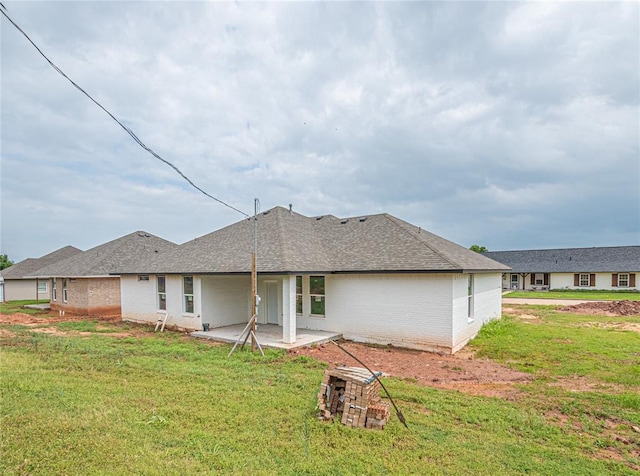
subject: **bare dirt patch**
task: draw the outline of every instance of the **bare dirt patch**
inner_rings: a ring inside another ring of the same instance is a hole
[[[510,399],[515,398],[519,392],[515,385],[533,380],[530,374],[513,370],[489,360],[475,358],[472,352],[463,350],[454,355],[447,355],[386,346],[373,346],[347,341],[340,344],[372,369],[383,372],[385,375],[412,380],[419,384],[432,387],[452,389],[468,394],[500,397]],[[314,347],[302,348],[289,351],[294,355],[306,355],[325,362],[332,366],[361,366],[357,362],[336,346],[330,343]]]
[[[611,317],[620,316],[640,316],[640,301],[609,301],[605,302],[587,302],[575,305],[559,307],[557,311],[568,312],[579,314],[594,315],[602,315]]]
[[[2,313],[0,316],[0,324],[19,325],[23,325],[32,328],[32,331],[52,335],[62,336],[66,335],[83,336],[88,336],[96,333],[90,332],[67,330],[56,329],[55,324],[63,322],[79,322],[89,320],[97,320],[105,325],[96,325],[97,331],[106,331],[113,328],[113,326],[124,325],[120,317],[116,316],[102,317],[78,316],[71,315],[61,316],[57,313],[52,312],[33,315],[22,313],[14,313],[10,314]],[[104,335],[112,337],[124,337],[139,336],[149,332],[149,329],[143,326],[137,326],[122,332],[104,332]],[[9,336],[16,335],[5,329],[0,329],[1,335],[9,337]]]
[[[516,316],[521,319],[528,320],[526,321],[532,320],[530,321],[541,320],[540,316],[529,314],[524,313],[519,309],[504,306],[502,310],[503,314],[515,315]]]
[[[584,377],[576,376],[560,377],[554,382],[547,384],[552,387],[559,387],[570,392],[592,392],[607,393],[614,392],[618,393],[624,391],[624,386],[608,383],[604,383],[594,382]]]
[[[574,327],[589,327],[593,328],[614,330],[629,331],[640,332],[640,323],[618,322],[585,322],[581,323],[577,323]]]

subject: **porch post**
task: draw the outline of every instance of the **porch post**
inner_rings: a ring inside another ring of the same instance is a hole
[[[296,342],[296,281],[295,276],[283,276],[282,294],[283,316],[283,342],[286,343],[291,344]]]

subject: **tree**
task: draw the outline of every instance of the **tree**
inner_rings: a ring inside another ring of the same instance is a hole
[[[470,247],[470,250],[480,253],[484,253],[488,251],[488,249],[484,246],[482,246],[475,244]]]
[[[0,254],[0,270],[2,270],[11,266],[14,264],[11,260],[9,260],[7,255],[6,254],[2,254],[1,256]]]

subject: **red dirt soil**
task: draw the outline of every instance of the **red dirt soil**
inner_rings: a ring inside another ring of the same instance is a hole
[[[580,314],[594,315],[619,316],[640,316],[640,301],[608,301],[606,302],[588,302],[575,305],[566,306],[558,308],[559,311]]]
[[[113,317],[97,317],[81,316],[68,314],[64,316],[60,316],[57,312],[51,312],[47,313],[39,313],[36,315],[32,315],[24,313],[0,314],[0,324],[21,325],[32,327],[34,332],[38,332],[56,335],[89,335],[93,333],[89,332],[67,331],[61,331],[52,326],[58,323],[65,322],[77,322],[96,319],[110,328],[123,322],[119,316]],[[105,334],[111,337],[126,337],[144,334],[150,330],[145,326],[139,326],[126,331],[117,333],[111,332]],[[3,330],[4,335],[8,334],[7,330]],[[98,323],[97,329],[101,329]]]
[[[340,345],[364,362],[371,370],[380,371],[385,375],[412,380],[419,384],[439,388],[446,388],[477,395],[496,396],[513,399],[519,391],[513,384],[530,382],[532,375],[516,371],[486,359],[475,359],[472,352],[463,350],[454,355],[448,355],[391,347],[372,346],[343,340]],[[293,349],[289,354],[310,356],[334,366],[362,366],[334,344],[328,343],[313,347]]]

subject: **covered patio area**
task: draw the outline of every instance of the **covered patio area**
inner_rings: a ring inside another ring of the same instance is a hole
[[[258,341],[262,347],[266,347],[284,349],[288,350],[293,348],[309,346],[326,342],[331,340],[340,338],[342,334],[324,331],[304,329],[296,329],[296,338],[294,343],[285,343],[283,340],[283,331],[282,327],[274,324],[258,324],[256,335]],[[231,343],[235,343],[240,337],[247,323],[239,324],[215,328],[208,331],[196,331],[189,334],[193,337]],[[250,345],[250,337],[246,344]]]

